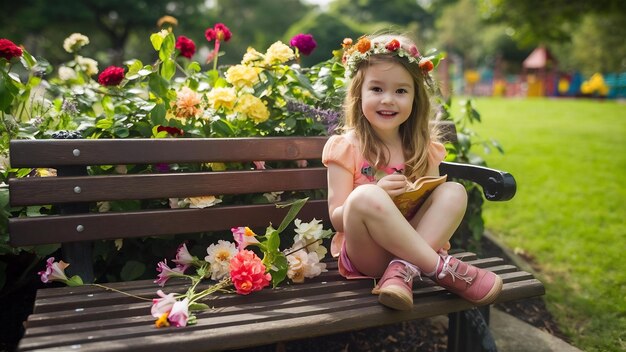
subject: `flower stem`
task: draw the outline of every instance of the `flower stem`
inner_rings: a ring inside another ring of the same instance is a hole
[[[85,284],[88,285],[98,287],[103,289],[112,291],[141,300],[148,301],[152,301],[152,299],[142,297],[125,292],[103,285],[94,283],[92,284]]]

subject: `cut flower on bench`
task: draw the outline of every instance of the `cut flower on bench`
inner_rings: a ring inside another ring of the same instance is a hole
[[[203,260],[189,253],[186,242],[178,246],[175,259],[171,260],[176,266],[171,268],[166,258],[157,264],[158,275],[154,282],[162,287],[172,278],[190,279],[191,284],[185,293],[166,293],[160,289],[156,292],[158,298],[152,298],[151,315],[158,319],[154,322],[156,327],[181,327],[195,323],[196,319],[194,312],[211,308],[202,301],[217,292],[235,292],[242,295],[247,295],[263,289],[271,284],[274,288],[287,278],[296,283],[303,283],[305,278],[312,278],[326,271],[326,263],[320,263],[328,251],[321,244],[322,240],[331,236],[333,231],[323,229],[321,221],[314,219],[308,223],[295,218],[308,199],[306,198],[276,207],[291,207],[277,230],[268,225],[265,235],[258,235],[248,227],[243,226],[231,228],[234,242],[220,240],[207,247],[207,254]],[[83,285],[82,280],[77,276],[68,279],[64,271],[69,264],[62,261],[56,262],[53,257],[48,259],[46,270],[39,273],[43,282],[59,281],[71,286]],[[284,250],[280,249],[281,241],[280,234],[293,222],[295,234],[292,247]],[[143,300],[148,299],[123,292],[117,292]],[[111,289],[101,284],[88,284],[107,289]],[[199,289],[208,280],[212,281],[205,288]],[[257,247],[258,251],[252,251],[249,247]]]

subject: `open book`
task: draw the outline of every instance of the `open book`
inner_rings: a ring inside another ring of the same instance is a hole
[[[393,200],[398,208],[405,217],[412,217],[418,209],[435,188],[446,181],[447,175],[441,176],[423,176],[414,182],[409,184],[407,191],[403,194],[396,196]]]

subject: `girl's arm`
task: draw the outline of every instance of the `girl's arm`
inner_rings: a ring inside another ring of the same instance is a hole
[[[331,222],[335,230],[339,232],[343,232],[343,206],[347,198],[353,189],[354,176],[351,172],[335,163],[331,163],[327,165],[328,183],[328,203]]]

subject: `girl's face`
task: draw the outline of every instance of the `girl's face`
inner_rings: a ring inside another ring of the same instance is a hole
[[[408,119],[412,110],[412,106],[415,95],[415,89],[413,79],[409,73],[404,67],[397,63],[389,62],[381,62],[369,66],[364,73],[364,81],[361,89],[362,107],[362,111],[376,133],[380,135],[388,135],[392,133],[397,133],[400,125]]]

